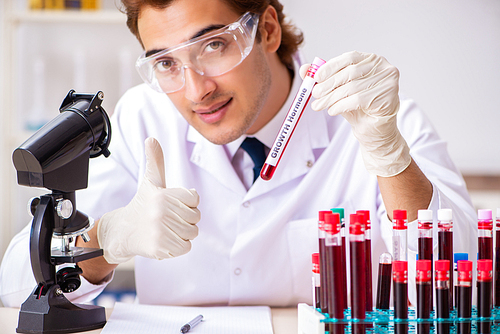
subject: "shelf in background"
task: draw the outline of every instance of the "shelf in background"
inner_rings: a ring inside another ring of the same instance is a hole
[[[15,12],[11,18],[15,24],[24,23],[89,23],[112,24],[124,24],[126,21],[126,15],[122,13],[117,9],[115,10],[97,10],[93,11],[87,10],[83,11],[73,10],[36,10],[20,12]]]

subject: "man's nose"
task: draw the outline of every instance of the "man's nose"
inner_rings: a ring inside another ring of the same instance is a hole
[[[201,74],[195,69],[189,68],[191,67],[186,67],[184,72],[185,78],[185,97],[191,101],[195,103],[200,103],[213,92],[216,88],[216,84],[212,79]]]

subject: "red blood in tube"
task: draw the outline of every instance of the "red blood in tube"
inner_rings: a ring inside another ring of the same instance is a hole
[[[313,266],[312,271],[313,271],[313,275],[315,275],[314,279],[315,283],[314,288],[314,296],[313,301],[314,299],[314,304],[313,306],[317,309],[321,308],[320,303],[321,286],[317,284],[316,277],[320,275],[321,275],[320,272],[319,253],[313,253],[312,256],[312,262]]]
[[[380,262],[379,265],[378,283],[377,287],[376,307],[377,309],[388,310],[390,306],[390,296],[392,277],[392,262],[384,263]]]
[[[319,240],[319,248],[320,270],[320,283],[321,287],[320,292],[320,306],[323,313],[327,313],[328,298],[327,285],[327,277],[328,273],[327,268],[328,259],[325,248],[324,229],[325,214],[332,213],[329,211],[319,211],[318,225],[320,237]],[[323,232],[320,231],[323,230]]]
[[[417,318],[422,319],[431,319],[430,315],[432,310],[432,260],[420,260],[420,259],[416,261],[416,278],[417,300]],[[417,331],[422,334],[430,332],[430,323],[426,322],[417,324]]]
[[[328,260],[327,267],[327,273],[328,311],[330,317],[336,319],[343,319],[344,304],[343,297],[341,269],[341,265],[340,222],[340,217],[338,213],[328,212],[325,216],[324,228],[326,233],[325,246]],[[330,333],[344,333],[345,324],[330,324]]]
[[[364,225],[359,222],[358,214],[350,214],[350,258],[351,280],[351,318],[364,320],[366,317],[365,311],[366,307],[366,269],[365,262],[366,258],[365,254],[364,233]],[[356,323],[353,327],[353,332],[357,332],[364,333],[365,328],[364,323]]]
[[[266,163],[262,166],[264,167],[261,169],[260,175],[263,180],[267,181],[271,180],[276,169],[276,166],[273,166],[269,164]]]
[[[365,226],[365,245],[366,267],[366,311],[373,311],[373,303],[372,280],[372,264],[371,241],[371,234],[370,214],[369,210],[359,210],[355,212],[360,216]]]
[[[393,261],[393,274],[394,296],[394,319],[408,319],[408,261]],[[395,333],[408,333],[408,323],[395,323]]]
[[[450,264],[448,269],[450,273],[454,273],[453,272],[453,232],[445,230],[443,231],[438,231],[438,243],[439,247],[438,256],[439,260],[448,260]],[[451,310],[453,307],[453,289],[449,289],[450,300],[448,304]],[[451,274],[449,276],[449,286],[453,286],[453,275]]]
[[[472,315],[472,273],[473,265],[472,261],[464,260],[460,260],[457,262],[458,282],[458,290],[457,317],[464,319],[470,319]],[[471,333],[471,321],[460,321],[458,324],[458,333]]]
[[[449,265],[449,260],[439,260],[435,262],[436,297],[437,310],[436,314],[437,318],[446,319],[450,318],[450,293],[451,291],[449,283],[450,272]],[[450,322],[442,321],[438,323],[438,332],[442,334],[449,333],[450,329]]]
[[[492,271],[493,267],[492,260],[486,259],[476,261],[477,262],[477,313],[478,317],[491,317],[492,311],[492,282],[493,284]],[[479,333],[491,333],[491,321],[479,321]]]
[[[493,238],[491,237],[478,237],[478,259],[488,259],[492,260],[493,258]]]
[[[496,307],[500,307],[500,219],[497,218],[497,223],[496,221],[497,227],[496,234],[495,257],[495,268],[494,289],[494,302]]]

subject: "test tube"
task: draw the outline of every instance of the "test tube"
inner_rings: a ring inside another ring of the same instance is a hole
[[[408,319],[408,261],[393,261],[393,274],[394,296],[394,319]],[[408,323],[396,322],[394,327],[396,333],[408,333]]]
[[[458,261],[467,260],[468,260],[468,253],[455,253],[454,256],[453,276],[454,288],[453,286],[454,294],[454,305],[456,309],[458,302],[459,297],[458,292]]]
[[[366,317],[365,311],[366,307],[366,269],[365,262],[366,258],[365,253],[365,244],[364,225],[359,220],[359,216],[356,214],[350,214],[349,230],[350,234],[350,262],[351,304],[351,318],[364,320]],[[357,332],[364,333],[364,323],[356,323],[356,326],[353,326],[353,331]]]
[[[339,213],[341,221],[341,230],[340,230],[342,242],[342,253],[341,257],[342,265],[341,263],[342,273],[342,286],[343,296],[344,306],[343,304],[344,309],[348,309],[347,286],[347,275],[346,252],[346,232],[344,212],[344,208],[333,208],[330,210],[334,213]]]
[[[438,218],[438,260],[448,260],[450,268],[449,269],[449,287],[454,287],[453,279],[453,275],[450,274],[453,272],[453,233],[452,210],[450,209],[439,209],[437,214]],[[454,290],[450,289],[450,297],[449,306],[451,310],[453,307],[453,291]]]
[[[457,333],[462,334],[470,334],[471,332],[472,303],[472,271],[473,265],[472,261],[464,260],[460,260],[457,262],[458,282],[458,291],[457,316],[462,320],[458,322]]]
[[[340,217],[338,213],[333,213],[330,211],[325,217],[324,229],[326,234],[325,239],[325,247],[327,255],[329,259],[327,266],[328,276],[327,286],[328,296],[328,311],[330,318],[337,319],[343,319],[344,306],[342,288],[341,263],[341,248],[340,225]],[[330,324],[330,333],[344,333],[344,324],[336,323],[338,324]]]
[[[390,296],[392,276],[392,258],[391,254],[386,252],[380,255],[379,260],[378,282],[377,287],[376,308],[382,310],[389,310],[390,304]]]
[[[432,306],[431,301],[432,303],[431,295],[432,297],[432,261],[428,260],[416,260],[416,280],[417,302],[417,318],[422,319],[429,319],[431,314]]]
[[[418,260],[431,260],[431,287],[433,280],[433,210],[418,210]],[[431,292],[430,299],[431,310],[432,309],[433,301],[433,295]]]
[[[393,255],[394,261],[407,261],[407,214],[406,210],[393,210]]]
[[[312,256],[312,287],[313,305],[316,309],[320,309],[320,274],[319,257],[319,253],[313,253]]]
[[[321,285],[320,294],[320,306],[322,313],[327,313],[328,298],[327,286],[327,266],[328,260],[325,248],[325,235],[324,227],[325,215],[331,211],[319,211],[318,218],[318,228],[319,250],[320,272],[320,287]]]
[[[478,210],[478,259],[488,259],[493,260],[493,237],[492,233],[493,227],[492,214],[492,210]]]
[[[441,334],[449,333],[450,329],[450,323],[445,319],[449,319],[450,315],[450,292],[451,292],[449,279],[450,275],[450,260],[438,260],[435,262],[436,300],[436,311],[437,318],[446,321],[439,321],[437,326],[438,328],[438,333],[443,333]]]
[[[316,82],[314,78],[317,71],[322,65],[326,63],[323,59],[316,57],[310,66],[289,110],[287,115],[284,120],[271,149],[262,168],[260,175],[262,179],[267,181],[271,179],[277,167],[293,133],[311,96],[312,90]]]
[[[493,281],[492,268],[493,267],[492,260],[489,259],[477,260],[477,316],[480,318],[487,318],[491,317],[492,301],[492,285]],[[481,320],[483,321],[478,321],[479,333],[491,333],[491,321],[485,320]]]
[[[356,212],[359,216],[365,226],[365,245],[366,267],[366,311],[370,312],[373,311],[373,303],[372,280],[372,262],[371,239],[371,231],[370,210],[357,210]]]
[[[494,295],[494,299],[495,307],[500,307],[500,208],[497,208],[496,215],[496,230],[495,261],[495,268]]]

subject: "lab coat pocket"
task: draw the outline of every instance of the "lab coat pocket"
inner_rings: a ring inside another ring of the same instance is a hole
[[[293,284],[293,296],[297,297],[296,302],[312,302],[312,290],[311,286],[312,268],[312,254],[318,251],[319,247],[318,240],[318,223],[316,218],[306,219],[291,221],[287,224],[287,234],[291,271],[293,276],[292,280]]]

